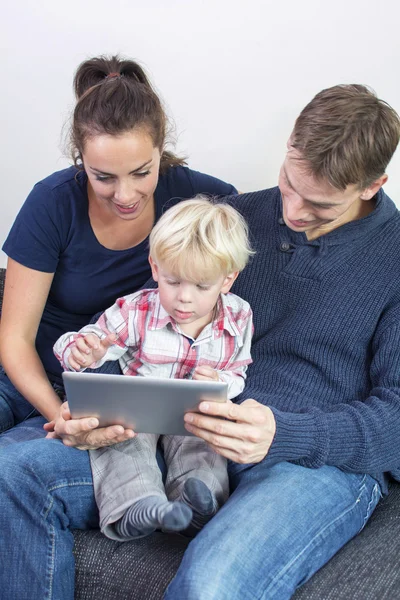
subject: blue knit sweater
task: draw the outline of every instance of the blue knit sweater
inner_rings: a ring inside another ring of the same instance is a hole
[[[370,473],[385,486],[384,472],[392,472],[398,479],[400,462],[400,214],[392,201],[382,190],[377,194],[375,210],[365,218],[349,223],[313,241],[308,241],[305,234],[292,231],[283,223],[280,193],[278,187],[227,199],[244,215],[249,225],[253,247],[257,253],[235,284],[233,291],[249,302],[254,312],[253,364],[249,367],[246,389],[239,399],[252,398],[271,407],[276,419],[276,434],[265,461],[271,465],[281,461],[292,461],[314,468],[332,464],[346,471]],[[234,473],[244,466],[231,464]]]

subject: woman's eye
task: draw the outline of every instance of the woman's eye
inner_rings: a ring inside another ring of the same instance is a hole
[[[135,176],[141,177],[145,177],[150,174],[150,173],[149,169],[148,171],[135,173]]]
[[[98,176],[100,175],[96,176],[96,180],[102,182],[107,182],[111,181],[111,178],[108,176]]]

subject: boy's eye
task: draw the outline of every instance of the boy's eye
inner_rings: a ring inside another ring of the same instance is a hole
[[[210,286],[209,285],[205,285],[199,284],[198,283],[197,288],[203,291],[206,291],[210,289]]]
[[[167,284],[172,286],[176,286],[179,285],[179,282],[175,281],[167,280]]]

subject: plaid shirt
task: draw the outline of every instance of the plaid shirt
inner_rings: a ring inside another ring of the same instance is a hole
[[[161,305],[158,290],[146,289],[118,299],[114,305],[105,311],[97,323],[88,325],[81,329],[79,333],[69,332],[60,337],[54,346],[54,353],[65,370],[72,370],[68,361],[71,346],[79,336],[94,333],[100,338],[106,337],[107,333],[114,333],[117,337],[115,344],[108,349],[103,359],[94,364],[94,368],[100,367],[104,362],[118,359],[123,373],[127,375],[166,378],[184,378],[191,379],[197,366],[207,365],[218,371],[220,380],[228,383],[228,398],[233,398],[243,391],[245,382],[247,366],[252,362],[250,352],[253,329],[251,308],[248,303],[232,293],[220,296],[217,306],[217,317],[203,329],[199,336],[194,340],[182,332],[179,326]]]

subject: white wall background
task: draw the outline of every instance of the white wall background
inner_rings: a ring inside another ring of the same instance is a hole
[[[287,138],[297,115],[306,103],[321,89],[339,83],[363,83],[372,86],[380,96],[400,112],[400,81],[399,2],[395,0],[270,0],[71,0],[61,3],[56,0],[18,0],[3,4],[1,18],[0,60],[1,170],[2,193],[0,197],[0,241],[1,245],[21,205],[34,183],[52,172],[68,165],[61,147],[61,130],[73,106],[72,83],[73,71],[82,60],[100,54],[119,53],[141,61],[155,84],[176,124],[177,150],[190,157],[189,166],[234,183],[240,190],[247,191],[275,185]],[[388,171],[390,179],[385,189],[400,206],[400,151],[396,152]],[[0,266],[5,266],[6,257],[1,253]]]

